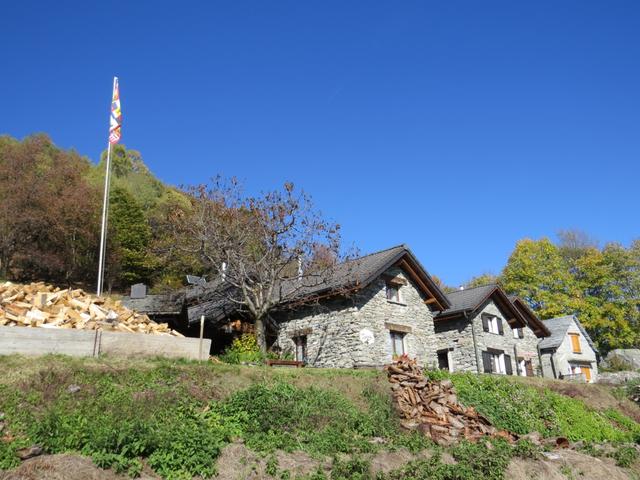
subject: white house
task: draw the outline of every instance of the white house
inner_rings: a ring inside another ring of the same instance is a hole
[[[542,339],[538,345],[541,361],[543,376],[549,378],[582,380],[591,383],[596,382],[598,373],[597,366],[598,352],[591,339],[575,315],[546,319],[544,323],[551,333],[549,337]]]

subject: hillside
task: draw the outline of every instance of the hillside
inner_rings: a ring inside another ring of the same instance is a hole
[[[631,479],[640,474],[637,444],[640,440],[640,409],[607,387],[596,385],[574,385],[561,382],[463,374],[450,375],[460,399],[490,419],[495,426],[522,435],[538,430],[548,440],[538,447],[533,440],[521,440],[514,446],[498,440],[440,448],[419,434],[402,432],[391,404],[390,388],[383,371],[286,369],[150,360],[0,357],[0,403],[2,440],[0,444],[0,479],[35,478],[59,479],[113,479],[131,476],[180,479],[198,478],[239,478],[372,479],[469,479],[534,478]],[[17,455],[34,445],[42,447],[45,454],[20,463]],[[558,450],[551,447],[557,436],[569,438],[573,448]]]

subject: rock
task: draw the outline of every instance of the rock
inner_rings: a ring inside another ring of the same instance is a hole
[[[570,447],[570,443],[568,439],[564,437],[557,437],[555,444],[557,448],[568,448]]]
[[[536,431],[535,431],[521,437],[522,440],[527,440],[534,444],[538,446],[542,445],[542,437],[540,433]]]
[[[640,379],[640,372],[626,371],[622,371],[620,372],[599,372],[598,377],[598,383],[608,384],[615,385],[621,385],[633,381]]]
[[[387,442],[388,441],[384,438],[380,437],[373,437],[369,442],[369,443],[374,444],[386,444]]]
[[[640,369],[640,349],[616,349],[609,352],[603,364],[603,366],[610,368],[615,368],[621,370],[636,370]]]
[[[73,384],[71,385],[69,385],[66,390],[67,392],[72,394],[76,393],[81,390],[81,387],[77,385]]]
[[[30,447],[17,450],[16,455],[22,460],[26,460],[33,457],[41,455],[44,451],[42,447],[35,445]]]
[[[548,459],[551,460],[561,460],[562,458],[561,456],[555,453],[549,452],[542,452],[542,455]]]

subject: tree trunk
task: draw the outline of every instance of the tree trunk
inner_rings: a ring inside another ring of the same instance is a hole
[[[261,317],[255,319],[255,329],[256,341],[259,348],[262,353],[266,354],[267,352],[266,338],[265,329],[265,324],[264,319]]]

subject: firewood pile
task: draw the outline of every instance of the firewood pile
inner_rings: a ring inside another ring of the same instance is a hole
[[[505,431],[500,431],[491,425],[488,419],[479,414],[473,407],[465,407],[459,403],[451,380],[433,381],[424,376],[416,361],[402,356],[398,361],[386,367],[388,378],[391,384],[395,404],[402,419],[401,424],[404,428],[420,431],[440,445],[450,445],[464,439],[472,441],[476,441],[484,437],[502,437],[510,441],[516,441],[516,435]]]
[[[156,323],[145,315],[137,313],[122,306],[119,301],[88,294],[80,289],[61,289],[41,282],[25,285],[6,282],[0,285],[0,326],[8,326],[112,331],[161,335],[184,336],[169,328],[166,323]]]

